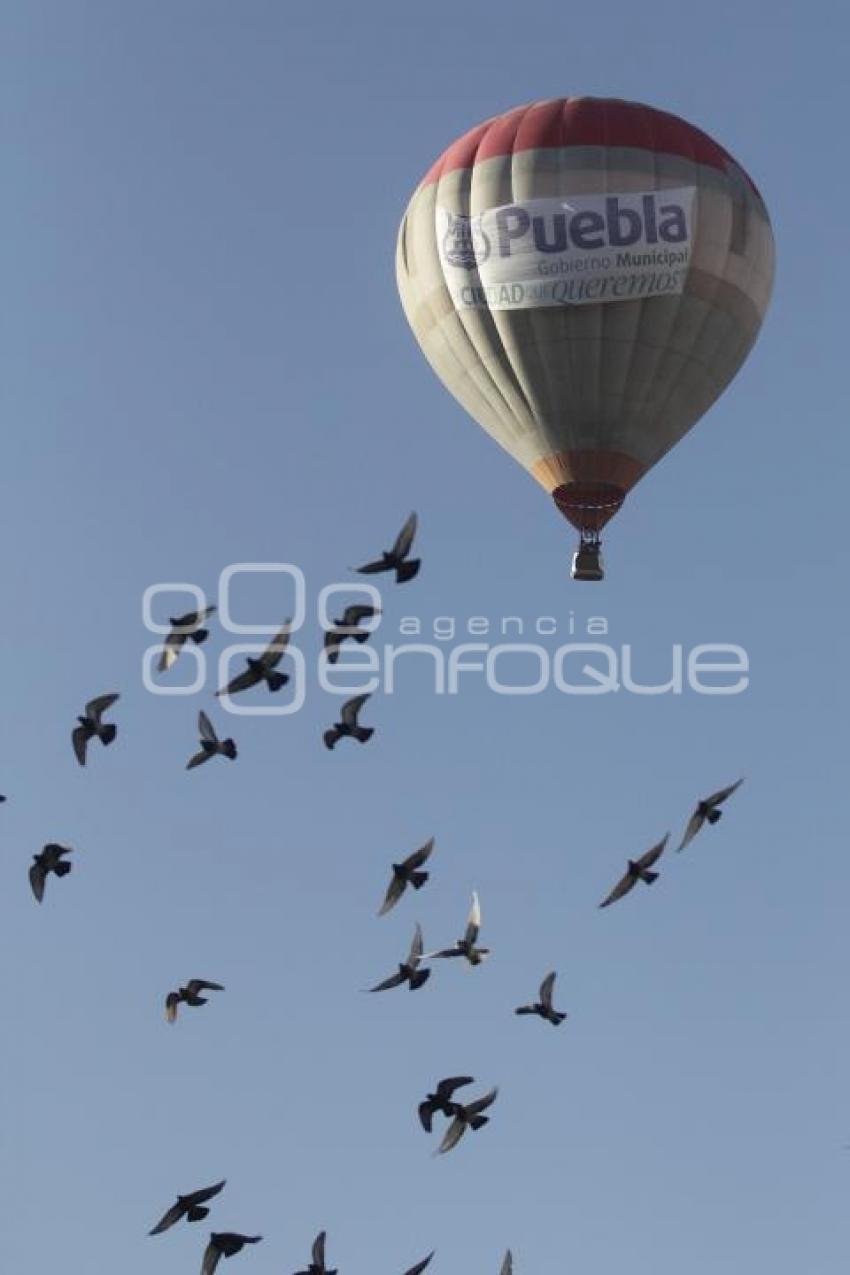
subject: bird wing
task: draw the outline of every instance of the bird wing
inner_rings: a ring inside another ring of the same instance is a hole
[[[219,741],[214,728],[210,720],[205,712],[200,710],[198,720],[198,728],[201,740],[211,744],[217,745]]]
[[[173,991],[168,993],[165,1003],[166,1009],[166,1018],[168,1022],[172,1023],[176,1020],[178,1008],[181,999],[178,993]]]
[[[119,693],[108,693],[91,700],[85,705],[85,715],[96,723],[99,723],[101,715],[119,699]]]
[[[410,551],[416,533],[418,520],[414,511],[407,520],[398,535],[391,550],[393,557],[400,559],[404,559]]]
[[[323,740],[327,748],[332,750],[341,737],[340,732],[334,728],[328,728],[323,734]]]
[[[201,1275],[212,1275],[218,1265],[221,1255],[221,1251],[213,1240],[211,1239],[204,1253],[201,1271]]]
[[[46,871],[42,862],[38,858],[31,866],[29,870],[29,879],[33,894],[38,902],[41,903],[43,899],[46,877]]]
[[[72,744],[75,755],[80,765],[84,766],[86,762],[87,743],[92,734],[87,727],[80,725],[75,728],[72,733]]]
[[[704,799],[704,804],[713,807],[720,805],[732,795],[742,783],[744,777],[742,776],[738,781]]]
[[[698,808],[691,816],[681,842],[677,848],[677,852],[683,851],[700,830],[705,821],[705,817]]]
[[[434,838],[432,837],[421,847],[406,858],[403,862],[403,866],[408,869],[412,869],[420,866],[426,862],[432,851],[434,844]]]
[[[217,1196],[222,1190],[226,1184],[226,1180],[222,1180],[211,1186],[200,1189],[181,1198],[190,1206],[201,1204]]]
[[[662,855],[669,839],[669,832],[664,838],[637,860],[637,866],[642,870],[651,867]]]
[[[445,1078],[439,1082],[436,1092],[439,1097],[447,1100],[451,1098],[455,1091],[459,1088],[474,1082],[474,1078],[469,1076],[461,1076]]]
[[[512,1254],[510,1248],[506,1252],[500,1271],[500,1275],[513,1275],[513,1269]]]
[[[392,569],[392,564],[382,559],[373,561],[354,569],[357,573],[364,574],[373,574]]]
[[[394,907],[401,897],[406,888],[406,881],[402,878],[398,877],[394,875],[386,892],[384,900],[378,914],[380,916],[385,914]]]
[[[201,979],[195,978],[188,981],[186,988],[190,995],[196,995],[203,990],[225,990],[224,986],[217,983]]]
[[[368,693],[354,697],[346,702],[341,709],[341,720],[344,725],[350,728],[355,728],[357,725],[357,717],[363,706],[370,697]]]
[[[162,1233],[178,1222],[188,1209],[189,1205],[185,1200],[178,1200],[175,1204],[170,1207],[153,1229],[147,1233],[152,1236]]]
[[[342,639],[345,635],[336,628],[325,630],[323,642],[323,648],[329,662],[333,663],[337,660],[339,653],[339,646]]]
[[[250,688],[257,684],[261,679],[261,673],[257,670],[247,666],[244,670],[229,682],[226,687],[216,692],[217,696],[227,695],[231,695]]]
[[[541,1004],[547,1009],[552,1009],[553,988],[556,976],[556,972],[552,971],[545,977],[540,986],[539,995]]]
[[[213,755],[215,754],[202,750],[193,755],[187,764],[186,769],[192,769],[209,760]]]
[[[172,630],[166,638],[158,663],[158,670],[161,672],[169,670],[177,660],[183,645],[186,640],[186,634]]]
[[[495,1087],[482,1097],[465,1106],[465,1110],[468,1116],[476,1115],[487,1109],[495,1100],[498,1094],[498,1087]]]
[[[601,908],[605,907],[609,905],[623,897],[633,888],[636,883],[636,878],[632,875],[630,871],[627,871],[599,906]]]
[[[290,638],[290,627],[292,622],[291,618],[284,622],[283,626],[261,656],[261,662],[264,668],[269,669],[276,667],[284,654]]]
[[[435,1251],[432,1251],[429,1255],[406,1271],[404,1275],[420,1275],[426,1269],[433,1257]]]
[[[432,1127],[433,1109],[432,1105],[427,1099],[418,1104],[418,1114],[420,1122],[424,1130],[428,1133],[432,1133]]]
[[[325,1249],[326,1231],[321,1231],[314,1240],[312,1247],[312,1261],[314,1265],[324,1269],[325,1262]]]
[[[365,604],[352,604],[345,608],[340,628],[353,628],[359,626],[363,620],[372,618],[381,612],[373,606]]]
[[[480,929],[481,921],[481,915],[480,906],[477,893],[473,891],[472,902],[472,906],[467,921],[466,929],[464,937],[464,942],[470,944],[474,944],[477,938]]]
[[[443,1154],[451,1150],[459,1141],[466,1129],[466,1124],[464,1120],[456,1116],[447,1130],[437,1150],[437,1154]]]
[[[408,964],[416,968],[422,959],[424,948],[423,936],[420,924],[417,922],[408,957]]]
[[[405,981],[405,977],[401,972],[397,972],[396,974],[386,979],[368,990],[370,992],[377,992],[390,989],[399,986]]]

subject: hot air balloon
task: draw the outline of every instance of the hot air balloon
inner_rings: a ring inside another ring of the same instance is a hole
[[[580,536],[571,574],[584,580],[603,578],[600,533],[634,485],[691,429],[735,375],[755,341],[770,300],[774,268],[774,245],[768,214],[758,190],[741,166],[707,134],[670,113],[622,100],[579,97],[538,102],[490,119],[461,137],[438,159],[413,194],[401,224],[397,248],[397,280],[406,317],[428,361],[449,390],[488,433],[539,481]]]

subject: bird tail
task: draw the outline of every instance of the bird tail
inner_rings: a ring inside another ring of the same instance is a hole
[[[557,1025],[564,1021],[568,1016],[566,1012],[552,1011],[550,1017],[550,1021],[555,1025]]]
[[[209,637],[209,630],[202,628],[200,628],[190,635],[191,639],[197,644],[201,644]]]
[[[228,739],[222,742],[222,751],[231,761],[237,757],[237,749],[233,739]]]
[[[415,871],[411,873],[410,882],[414,889],[420,889],[429,878],[428,872],[422,871]]]
[[[270,691],[278,691],[289,682],[289,675],[274,671],[270,671],[267,675],[267,683]]]
[[[480,1129],[489,1122],[489,1117],[481,1115],[476,1115],[469,1122],[471,1128],[475,1131]]]
[[[660,873],[647,870],[645,869],[641,874],[641,879],[647,884],[653,884],[657,879]]]
[[[72,870],[72,864],[64,862],[61,862],[56,865],[55,870],[56,875],[60,877],[66,876]]]
[[[199,1221],[208,1216],[210,1209],[199,1205],[194,1205],[189,1208],[186,1215],[188,1221],[193,1222]]]
[[[431,971],[427,968],[423,970],[418,970],[413,973],[410,978],[410,990],[416,990],[426,982],[430,975]]]
[[[723,811],[717,810],[708,811],[707,818],[708,822],[712,825],[716,824],[722,816]]]
[[[418,559],[401,562],[396,568],[396,582],[400,583],[408,581],[414,578],[418,572],[422,561]]]
[[[374,728],[361,727],[357,726],[352,731],[352,735],[358,742],[363,743],[367,742],[370,739],[374,732]]]
[[[102,727],[99,736],[103,745],[106,746],[113,742],[117,733],[117,727],[113,724],[108,724]]]

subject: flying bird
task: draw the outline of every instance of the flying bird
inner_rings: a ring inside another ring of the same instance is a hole
[[[443,1154],[451,1150],[458,1142],[468,1128],[472,1128],[475,1132],[488,1123],[489,1117],[480,1114],[494,1102],[498,1092],[498,1088],[494,1088],[481,1098],[467,1105],[457,1104],[452,1123],[447,1130],[439,1147],[435,1154]]]
[[[210,1240],[204,1254],[201,1271],[201,1275],[213,1275],[222,1256],[229,1258],[240,1252],[246,1244],[256,1244],[262,1240],[262,1236],[247,1236],[236,1233],[211,1233]]]
[[[325,1262],[325,1251],[326,1231],[321,1231],[314,1240],[311,1251],[311,1260],[305,1271],[297,1272],[297,1275],[338,1275],[337,1269],[327,1269]]]
[[[475,1078],[469,1076],[448,1077],[440,1081],[436,1088],[435,1092],[427,1094],[426,1099],[418,1105],[419,1120],[424,1130],[430,1134],[432,1126],[433,1115],[439,1111],[448,1118],[452,1118],[457,1112],[458,1105],[451,1100],[455,1091],[461,1087],[473,1083]]]
[[[539,1001],[516,1009],[515,1014],[520,1015],[529,1015],[536,1014],[554,1025],[558,1025],[569,1015],[555,1010],[552,1003],[553,990],[556,974],[553,970],[545,976],[539,988]]]
[[[198,719],[198,725],[201,746],[200,751],[193,755],[187,764],[186,769],[192,769],[218,755],[223,755],[232,760],[236,758],[237,754],[236,746],[232,738],[220,741],[206,713],[201,709]]]
[[[211,1186],[185,1195],[178,1195],[176,1203],[171,1206],[156,1225],[149,1233],[150,1236],[158,1235],[169,1229],[185,1216],[188,1222],[195,1222],[203,1219],[208,1215],[209,1209],[201,1206],[220,1193],[225,1185],[226,1179]]]
[[[343,704],[340,714],[340,721],[335,723],[333,727],[325,731],[323,737],[326,747],[331,750],[339,740],[345,737],[351,737],[362,743],[368,742],[374,732],[374,728],[361,727],[358,723],[358,715],[363,706],[370,697],[368,693],[351,698]]]
[[[168,671],[177,660],[183,646],[188,639],[199,645],[203,643],[209,635],[209,631],[202,627],[205,620],[217,610],[213,605],[196,612],[190,612],[181,617],[168,619],[172,629],[166,638],[158,665],[159,672]]]
[[[290,636],[291,619],[286,621],[281,629],[259,658],[246,657],[247,668],[231,680],[226,687],[216,692],[217,696],[230,695],[243,691],[264,682],[271,692],[276,692],[289,682],[289,675],[275,671],[277,666],[286,650]]]
[[[427,955],[424,959],[463,957],[473,966],[480,964],[486,956],[490,954],[490,948],[475,947],[481,924],[481,917],[480,906],[477,893],[473,892],[471,909],[467,921],[466,929],[463,938],[457,940],[453,946]]]
[[[626,871],[612,890],[599,906],[603,908],[622,898],[632,890],[639,880],[649,885],[655,882],[659,874],[650,870],[663,853],[669,839],[669,832],[660,842],[655,845],[640,858],[636,860],[629,859]]]
[[[199,995],[203,991],[225,991],[224,985],[202,979],[190,979],[187,984],[176,991],[169,992],[165,1000],[167,1021],[172,1023],[176,1020],[179,1003],[184,1003],[193,1007],[206,1004],[208,999]]]
[[[376,992],[390,989],[408,983],[410,991],[417,990],[426,982],[432,972],[428,969],[419,969],[420,964],[423,958],[423,938],[420,925],[417,923],[408,956],[404,962],[399,964],[398,972],[367,991]]]
[[[378,915],[384,915],[396,905],[409,884],[416,890],[420,889],[429,878],[429,873],[419,870],[428,859],[433,849],[434,841],[433,837],[421,847],[401,862],[392,864],[392,878]]]
[[[33,894],[38,902],[42,902],[47,877],[52,872],[58,877],[63,877],[71,872],[72,864],[63,861],[63,856],[72,853],[72,848],[55,843],[50,843],[45,845],[40,853],[33,856],[33,862],[29,870],[29,879]]]
[[[360,644],[366,642],[371,634],[372,630],[359,628],[363,621],[382,614],[379,609],[367,604],[353,604],[346,607],[342,618],[333,620],[333,627],[325,631],[324,642],[324,650],[329,663],[334,663],[338,660],[340,644],[348,638]]]
[[[410,1268],[405,1273],[405,1275],[420,1275],[429,1265],[434,1255],[435,1249],[423,1259]]]
[[[396,574],[396,582],[401,583],[413,579],[417,574],[421,565],[421,559],[408,559],[417,528],[417,515],[413,512],[406,521],[391,550],[383,552],[381,558],[354,569],[360,574],[372,574],[394,570]]]
[[[743,781],[743,777],[734,783],[699,802],[687,825],[682,841],[677,848],[677,852],[682,851],[698,833],[706,821],[712,825],[719,821],[723,813],[718,807],[734,793]]]
[[[84,766],[86,762],[87,745],[90,739],[97,737],[105,747],[116,738],[117,728],[114,724],[102,724],[101,715],[119,699],[118,693],[109,693],[93,699],[86,704],[84,715],[78,716],[78,724],[72,733],[72,741],[74,752],[80,765]]]

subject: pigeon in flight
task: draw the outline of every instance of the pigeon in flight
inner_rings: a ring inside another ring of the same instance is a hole
[[[481,924],[481,917],[480,906],[477,893],[473,892],[471,909],[467,921],[466,929],[463,938],[456,941],[452,947],[429,954],[423,959],[463,957],[473,966],[480,964],[489,953],[491,949],[475,946]]]
[[[420,1275],[429,1265],[434,1255],[435,1249],[423,1259],[410,1268],[405,1273],[405,1275]]]
[[[171,1206],[156,1225],[149,1233],[150,1236],[158,1235],[169,1229],[185,1216],[188,1222],[195,1222],[203,1219],[208,1215],[209,1209],[202,1206],[209,1200],[218,1195],[225,1185],[226,1179],[211,1186],[185,1195],[178,1195],[176,1203]]]
[[[558,1025],[567,1017],[566,1013],[554,1010],[552,1003],[553,990],[556,974],[554,970],[546,975],[540,986],[539,993],[539,1002],[517,1008],[514,1012],[518,1015],[527,1015],[536,1014],[554,1025]]]
[[[409,884],[416,890],[420,889],[428,879],[429,873],[419,870],[428,859],[433,849],[434,841],[433,836],[431,839],[401,862],[392,864],[392,878],[378,915],[384,915],[395,906]]]
[[[717,808],[734,793],[743,781],[743,777],[734,783],[699,802],[689,821],[681,843],[676,849],[681,852],[698,833],[706,821],[712,825],[718,822],[723,812]]]
[[[200,751],[193,755],[187,764],[187,769],[192,769],[205,762],[217,755],[223,755],[232,760],[236,758],[237,754],[236,746],[232,738],[220,741],[206,713],[201,709],[198,719],[198,725],[201,746]]]
[[[333,727],[325,731],[323,737],[326,747],[331,750],[339,740],[346,737],[351,737],[362,743],[368,742],[374,732],[374,728],[361,727],[358,723],[358,715],[363,706],[370,697],[368,693],[351,698],[343,704],[340,714],[340,721],[335,723]]]
[[[224,985],[202,979],[190,979],[187,984],[176,991],[169,992],[166,998],[166,1017],[168,1022],[172,1023],[176,1020],[178,1007],[181,1002],[193,1007],[206,1004],[208,999],[199,994],[203,991],[225,991]]]
[[[379,609],[367,604],[353,604],[346,607],[342,618],[333,620],[333,627],[325,631],[324,648],[328,663],[334,663],[338,660],[340,644],[348,638],[360,644],[366,642],[373,630],[359,628],[363,621],[382,614]]]
[[[72,741],[74,752],[80,765],[84,766],[86,762],[86,754],[88,741],[96,736],[105,747],[116,738],[117,728],[114,724],[102,724],[101,715],[119,699],[118,693],[109,693],[91,700],[85,705],[85,713],[77,718],[78,724],[72,733]]]
[[[200,1275],[213,1275],[222,1256],[228,1258],[240,1252],[246,1244],[256,1244],[262,1240],[261,1236],[247,1236],[235,1233],[211,1233],[210,1241],[205,1251]]]
[[[63,877],[71,872],[72,864],[63,861],[63,856],[72,853],[72,848],[55,843],[48,843],[39,854],[33,856],[33,862],[29,870],[29,879],[33,894],[38,902],[42,903],[47,876],[52,872],[58,877]]]
[[[603,908],[620,899],[630,892],[639,880],[649,885],[655,882],[659,874],[650,870],[663,853],[669,839],[669,832],[663,839],[637,860],[628,860],[628,865],[625,873],[612,890],[599,906]]]
[[[297,1275],[339,1275],[336,1269],[329,1270],[325,1263],[325,1251],[326,1231],[321,1231],[314,1240],[311,1251],[311,1260],[305,1271],[297,1272]]]
[[[423,938],[420,925],[417,923],[409,952],[405,962],[400,964],[397,973],[367,991],[376,992],[390,989],[408,983],[410,991],[417,990],[426,982],[432,972],[428,969],[419,969],[420,964],[423,958]]]
[[[168,671],[176,661],[185,642],[189,639],[200,646],[209,636],[209,631],[202,627],[205,620],[217,610],[213,605],[196,612],[190,612],[181,617],[170,618],[171,630],[165,640],[158,665],[159,672]]]
[[[427,1094],[426,1099],[418,1105],[418,1111],[419,1119],[425,1132],[431,1133],[433,1116],[438,1111],[448,1118],[452,1118],[456,1113],[458,1105],[451,1100],[455,1091],[461,1087],[473,1083],[475,1078],[468,1076],[446,1078],[440,1081],[434,1093]]]
[[[289,641],[291,620],[287,620],[282,628],[259,658],[246,657],[247,667],[224,688],[216,692],[216,696],[229,695],[244,691],[264,681],[270,691],[275,692],[281,689],[290,680],[289,675],[274,671],[285,651]]]
[[[396,582],[401,583],[413,579],[417,574],[421,565],[421,559],[408,559],[417,528],[417,515],[413,512],[406,521],[391,550],[383,552],[381,559],[370,562],[355,570],[362,574],[372,574],[394,570],[396,574]]]
[[[443,1154],[451,1150],[458,1142],[468,1127],[476,1131],[488,1123],[489,1117],[480,1114],[494,1102],[498,1092],[498,1088],[494,1088],[481,1098],[467,1105],[457,1104],[452,1123],[447,1130],[439,1147],[435,1154]]]

